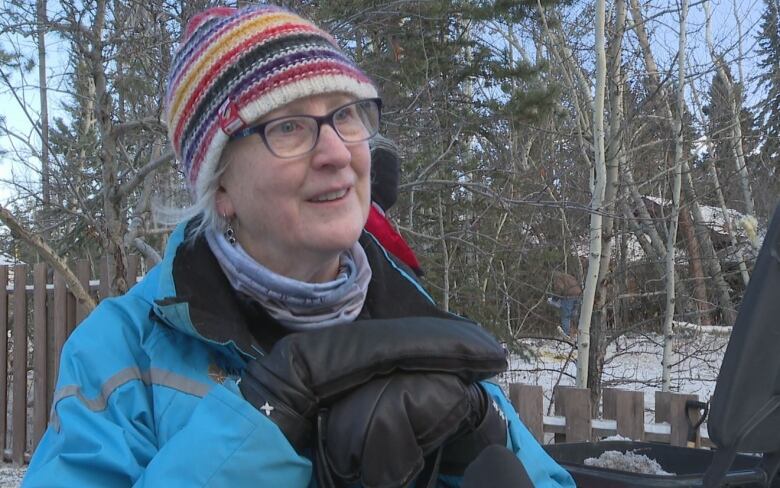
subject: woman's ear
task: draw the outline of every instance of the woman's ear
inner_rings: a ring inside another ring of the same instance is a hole
[[[215,203],[218,214],[227,220],[231,220],[235,215],[235,209],[229,194],[225,188],[220,184],[216,190],[215,199]]]

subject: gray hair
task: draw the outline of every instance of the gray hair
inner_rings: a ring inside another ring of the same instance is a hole
[[[216,169],[207,183],[203,192],[191,204],[184,207],[169,203],[155,203],[153,207],[153,213],[155,221],[164,226],[173,227],[181,223],[197,217],[200,221],[190,231],[186,238],[189,244],[193,243],[204,234],[207,229],[212,229],[217,232],[221,232],[229,222],[218,212],[216,206],[216,195],[221,177],[229,164],[229,159],[224,152]],[[189,195],[194,196],[192,190]]]

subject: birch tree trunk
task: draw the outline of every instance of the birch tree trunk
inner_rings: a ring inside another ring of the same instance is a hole
[[[688,0],[682,0],[681,10],[679,18],[679,38],[677,62],[678,66],[677,105],[673,121],[673,126],[675,137],[675,156],[673,172],[672,208],[667,236],[666,259],[666,307],[664,321],[664,340],[662,386],[662,391],[670,391],[674,336],[673,331],[673,321],[676,301],[675,276],[675,247],[680,209],[681,181],[681,169],[683,161],[683,145],[682,116],[685,112],[685,62],[686,40],[686,22],[688,10]]]
[[[683,181],[688,197],[690,208],[703,256],[706,264],[715,284],[725,325],[733,324],[734,307],[729,295],[729,288],[724,279],[721,267],[708,234],[708,229],[703,225],[703,220],[691,174],[687,162],[683,161],[682,169]],[[671,112],[665,92],[660,80],[659,71],[650,47],[649,39],[645,26],[645,21],[641,13],[638,0],[630,0],[630,9],[636,34],[642,53],[647,72],[647,76],[651,84],[651,91],[657,91],[666,111],[667,119],[672,120]]]
[[[615,0],[614,34],[611,39],[607,56],[609,75],[609,136],[605,152],[605,189],[603,206],[605,213],[602,224],[603,229],[601,237],[602,246],[594,305],[594,311],[591,323],[589,359],[588,364],[587,386],[591,392],[592,405],[597,408],[601,394],[601,378],[606,351],[608,318],[607,309],[607,300],[613,280],[611,267],[612,253],[615,237],[615,226],[614,217],[619,184],[619,172],[620,162],[625,160],[623,137],[623,91],[624,83],[622,71],[622,42],[625,29],[626,13],[625,0]]]
[[[718,72],[726,88],[731,118],[731,137],[729,137],[740,183],[747,215],[754,216],[754,210],[751,192],[749,186],[747,168],[744,157],[740,119],[739,115],[741,111],[733,85],[724,67],[722,57],[715,55],[711,32],[711,14],[708,0],[703,3],[705,14],[705,37],[708,49]],[[738,245],[735,233],[735,227],[730,214],[727,210],[715,164],[710,160],[708,166],[713,181],[716,185],[716,191],[721,209],[727,233],[737,254],[738,263],[743,282],[747,286],[749,279],[749,273],[741,250]],[[708,144],[712,155],[712,145],[708,138]]]
[[[596,72],[596,83],[593,107],[593,131],[595,147],[593,193],[591,202],[590,229],[589,236],[590,248],[588,269],[586,277],[578,328],[578,352],[576,386],[584,389],[587,385],[587,381],[590,339],[590,324],[599,274],[599,267],[602,249],[602,205],[605,193],[606,179],[604,123],[604,106],[606,75],[605,29],[605,0],[596,0],[595,34]]]

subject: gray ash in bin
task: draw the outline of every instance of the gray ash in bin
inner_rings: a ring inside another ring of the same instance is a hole
[[[638,454],[632,451],[620,452],[622,451],[605,451],[597,458],[588,458],[584,460],[584,465],[635,473],[665,476],[670,476],[674,475],[663,470],[659,464],[654,460],[642,454]]]

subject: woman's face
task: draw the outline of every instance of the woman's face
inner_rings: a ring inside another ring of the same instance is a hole
[[[218,212],[231,220],[240,245],[254,258],[274,272],[299,280],[313,282],[334,279],[338,265],[338,255],[356,242],[367,219],[370,202],[370,153],[367,141],[347,144],[341,140],[332,127],[323,123],[317,144],[311,152],[292,159],[280,159],[270,152],[260,136],[256,134],[229,142],[223,154],[227,165],[221,178],[216,200]],[[286,116],[301,115],[321,116],[350,101],[349,97],[336,94],[325,94],[300,99],[270,113],[258,122]]]

